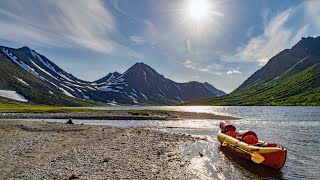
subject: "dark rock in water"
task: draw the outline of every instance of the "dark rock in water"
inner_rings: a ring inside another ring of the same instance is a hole
[[[66,124],[72,124],[73,125],[74,124],[71,118],[67,120],[69,121],[66,122]]]

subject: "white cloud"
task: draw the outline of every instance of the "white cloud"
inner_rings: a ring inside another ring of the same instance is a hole
[[[187,61],[184,61],[183,65],[187,68],[192,69],[197,71],[209,73],[217,75],[222,75],[222,73],[220,72],[224,67],[222,65],[218,64],[204,65],[198,64],[189,60],[185,60]]]
[[[138,36],[130,36],[130,39],[134,44],[139,45],[145,44],[147,41],[144,37]]]
[[[101,0],[92,0],[89,2],[85,0],[75,0],[65,1],[61,0],[49,1],[38,1],[31,3],[27,1],[14,0],[6,2],[7,4],[6,9],[0,9],[0,38],[10,41],[14,41],[27,44],[32,44],[45,47],[50,46],[61,47],[84,48],[101,53],[110,54],[125,54],[120,52],[128,52],[131,54],[138,54],[124,45],[118,43],[112,38],[114,34],[117,34],[117,30],[116,23],[111,13],[103,4]]]
[[[315,0],[313,1],[306,1],[305,4],[305,10],[307,17],[307,18],[312,20],[314,25],[319,29],[320,29],[320,20],[319,22],[320,14],[320,1],[315,1]],[[317,35],[319,35],[319,32],[317,32]]]
[[[230,70],[226,72],[227,75],[236,74],[241,74],[241,72],[237,70]]]
[[[296,29],[293,27],[286,27],[286,24],[290,19],[297,9],[290,8],[282,12],[274,17],[266,24],[264,29],[264,33],[258,36],[251,39],[246,46],[238,49],[240,53],[238,55],[239,58],[245,61],[258,61],[260,65],[264,65],[268,60],[283,50],[291,47],[299,41],[301,37],[305,36],[308,30],[309,24]]]

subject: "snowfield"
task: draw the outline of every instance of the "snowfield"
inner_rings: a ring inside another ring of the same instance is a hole
[[[3,97],[14,100],[22,102],[28,102],[28,100],[26,99],[21,95],[17,93],[15,92],[17,91],[5,90],[0,90],[0,96]]]

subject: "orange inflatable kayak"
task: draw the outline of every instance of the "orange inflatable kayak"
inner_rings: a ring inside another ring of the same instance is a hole
[[[217,133],[217,137],[222,146],[234,153],[238,156],[243,158],[254,162],[260,164],[276,169],[281,169],[284,165],[286,160],[287,150],[282,147],[272,143],[267,143],[258,139],[257,135],[253,131],[248,131],[244,133],[240,133],[236,131],[236,128],[232,125],[228,124],[225,122],[220,122],[220,132]]]

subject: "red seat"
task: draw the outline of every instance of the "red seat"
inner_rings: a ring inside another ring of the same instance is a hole
[[[219,125],[222,133],[225,133],[229,131],[236,131],[236,127],[232,125],[225,123],[227,122],[221,121]]]
[[[256,136],[252,135],[248,135],[242,138],[243,142],[248,143],[246,144],[254,145],[258,143],[258,138]]]
[[[234,131],[227,131],[225,134],[232,137],[236,138],[237,133]]]
[[[243,142],[248,143],[246,144],[254,145],[258,143],[258,138],[256,134],[257,133],[255,133],[252,131],[249,131],[245,132],[242,136],[242,138],[241,138]]]

